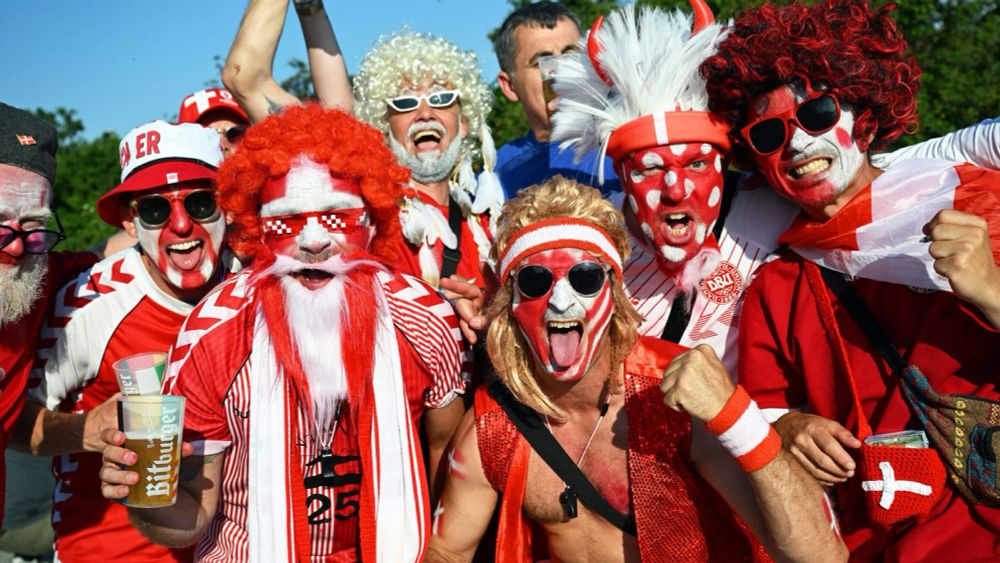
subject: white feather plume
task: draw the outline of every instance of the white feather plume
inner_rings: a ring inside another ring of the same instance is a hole
[[[727,33],[726,26],[717,23],[711,24],[692,37],[692,17],[679,10],[668,12],[658,9],[628,5],[607,16],[597,38],[602,46],[598,61],[614,86],[609,86],[596,74],[586,50],[586,38],[581,39],[581,50],[561,62],[556,73],[554,88],[559,99],[559,107],[554,116],[552,137],[564,149],[572,147],[578,158],[594,149],[604,152],[608,140],[615,129],[642,116],[665,111],[708,111],[708,101],[704,80],[699,71],[700,64],[715,52]]]

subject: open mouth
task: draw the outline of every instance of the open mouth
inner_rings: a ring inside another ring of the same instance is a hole
[[[440,146],[442,136],[438,131],[431,129],[424,129],[414,134],[410,139],[418,151],[422,151],[437,150]]]
[[[307,268],[292,273],[291,276],[299,281],[303,285],[308,288],[313,289],[326,285],[333,277],[332,273],[323,270]]]
[[[550,321],[547,325],[551,361],[554,371],[561,371],[567,369],[576,362],[580,354],[583,327],[581,321]]]
[[[821,157],[819,158],[813,159],[803,164],[796,166],[790,170],[789,175],[794,179],[801,179],[807,176],[824,172],[832,165],[832,159],[827,157]]]
[[[176,268],[183,271],[188,271],[197,269],[202,264],[204,243],[201,239],[194,239],[188,241],[173,243],[166,246],[167,255]]]
[[[664,216],[661,231],[661,235],[666,243],[673,245],[682,245],[689,241],[694,235],[694,227],[695,223],[693,217],[686,213],[672,213]]]

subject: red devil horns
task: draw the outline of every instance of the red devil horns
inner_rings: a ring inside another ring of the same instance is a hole
[[[692,35],[696,34],[706,27],[714,23],[715,21],[714,15],[711,9],[704,0],[691,0],[691,4],[694,12],[694,22],[692,31]]]
[[[596,73],[604,82],[610,86],[614,85],[612,81],[607,74],[599,62],[599,58],[602,48],[597,36],[603,25],[603,15],[597,18],[590,30],[587,42],[587,54]],[[692,35],[694,35],[715,22],[714,14],[708,4],[703,0],[690,0],[694,14],[694,19]]]

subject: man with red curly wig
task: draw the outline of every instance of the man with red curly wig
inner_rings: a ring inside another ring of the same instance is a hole
[[[172,350],[165,385],[169,392],[187,397],[185,436],[195,447],[175,507],[153,510],[129,509],[132,520],[143,533],[163,545],[188,545],[200,540],[196,553],[199,560],[234,561],[338,560],[419,561],[428,531],[428,498],[417,425],[425,411],[446,405],[464,389],[463,346],[452,309],[428,284],[391,268],[400,235],[397,202],[408,173],[396,162],[377,131],[340,112],[311,106],[291,108],[249,129],[237,154],[226,160],[219,173],[220,204],[235,220],[230,242],[236,251],[253,258],[253,265],[212,292],[188,317]],[[117,468],[135,462],[134,453],[109,445],[102,474],[105,497],[122,498],[138,475]],[[111,444],[122,444],[122,435],[109,429],[104,436]]]
[[[787,247],[780,258],[764,266],[746,293],[740,334],[739,379],[761,407],[790,411],[776,422],[784,443],[817,478],[835,484],[844,537],[856,559],[923,560],[1000,558],[1000,511],[995,480],[996,416],[998,393],[995,354],[1000,323],[1000,233],[996,206],[1000,175],[971,165],[919,159],[897,162],[884,171],[872,165],[871,153],[916,126],[916,94],[920,72],[890,14],[893,5],[872,9],[865,0],[827,0],[813,5],[763,6],[740,15],[718,53],[703,64],[712,108],[731,123],[740,149],[779,194],[799,205],[803,212],[779,239]]]

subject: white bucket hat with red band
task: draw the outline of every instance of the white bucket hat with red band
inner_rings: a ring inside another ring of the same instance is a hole
[[[249,125],[249,117],[239,105],[230,92],[222,88],[207,88],[190,94],[183,99],[178,114],[178,123],[200,123],[201,118],[213,111],[227,114],[234,121],[245,125]]]
[[[725,151],[729,149],[728,127],[709,112],[705,80],[698,71],[701,63],[715,52],[727,33],[726,28],[716,22],[704,0],[692,0],[694,19],[683,12],[626,6],[595,22],[581,51],[563,57],[556,72],[554,88],[559,99],[558,111],[554,114],[552,139],[561,143],[560,148],[572,148],[581,156],[593,150],[599,150],[617,160],[637,150],[678,143],[700,142],[712,144]],[[599,174],[603,182],[603,157]]]
[[[217,133],[200,125],[187,123],[177,125],[158,120],[131,130],[122,140],[119,146],[120,163],[122,167],[121,184],[104,194],[97,202],[97,211],[102,220],[113,226],[121,227],[121,200],[124,195],[189,181],[206,179],[214,182],[217,169],[222,160],[222,154]]]

